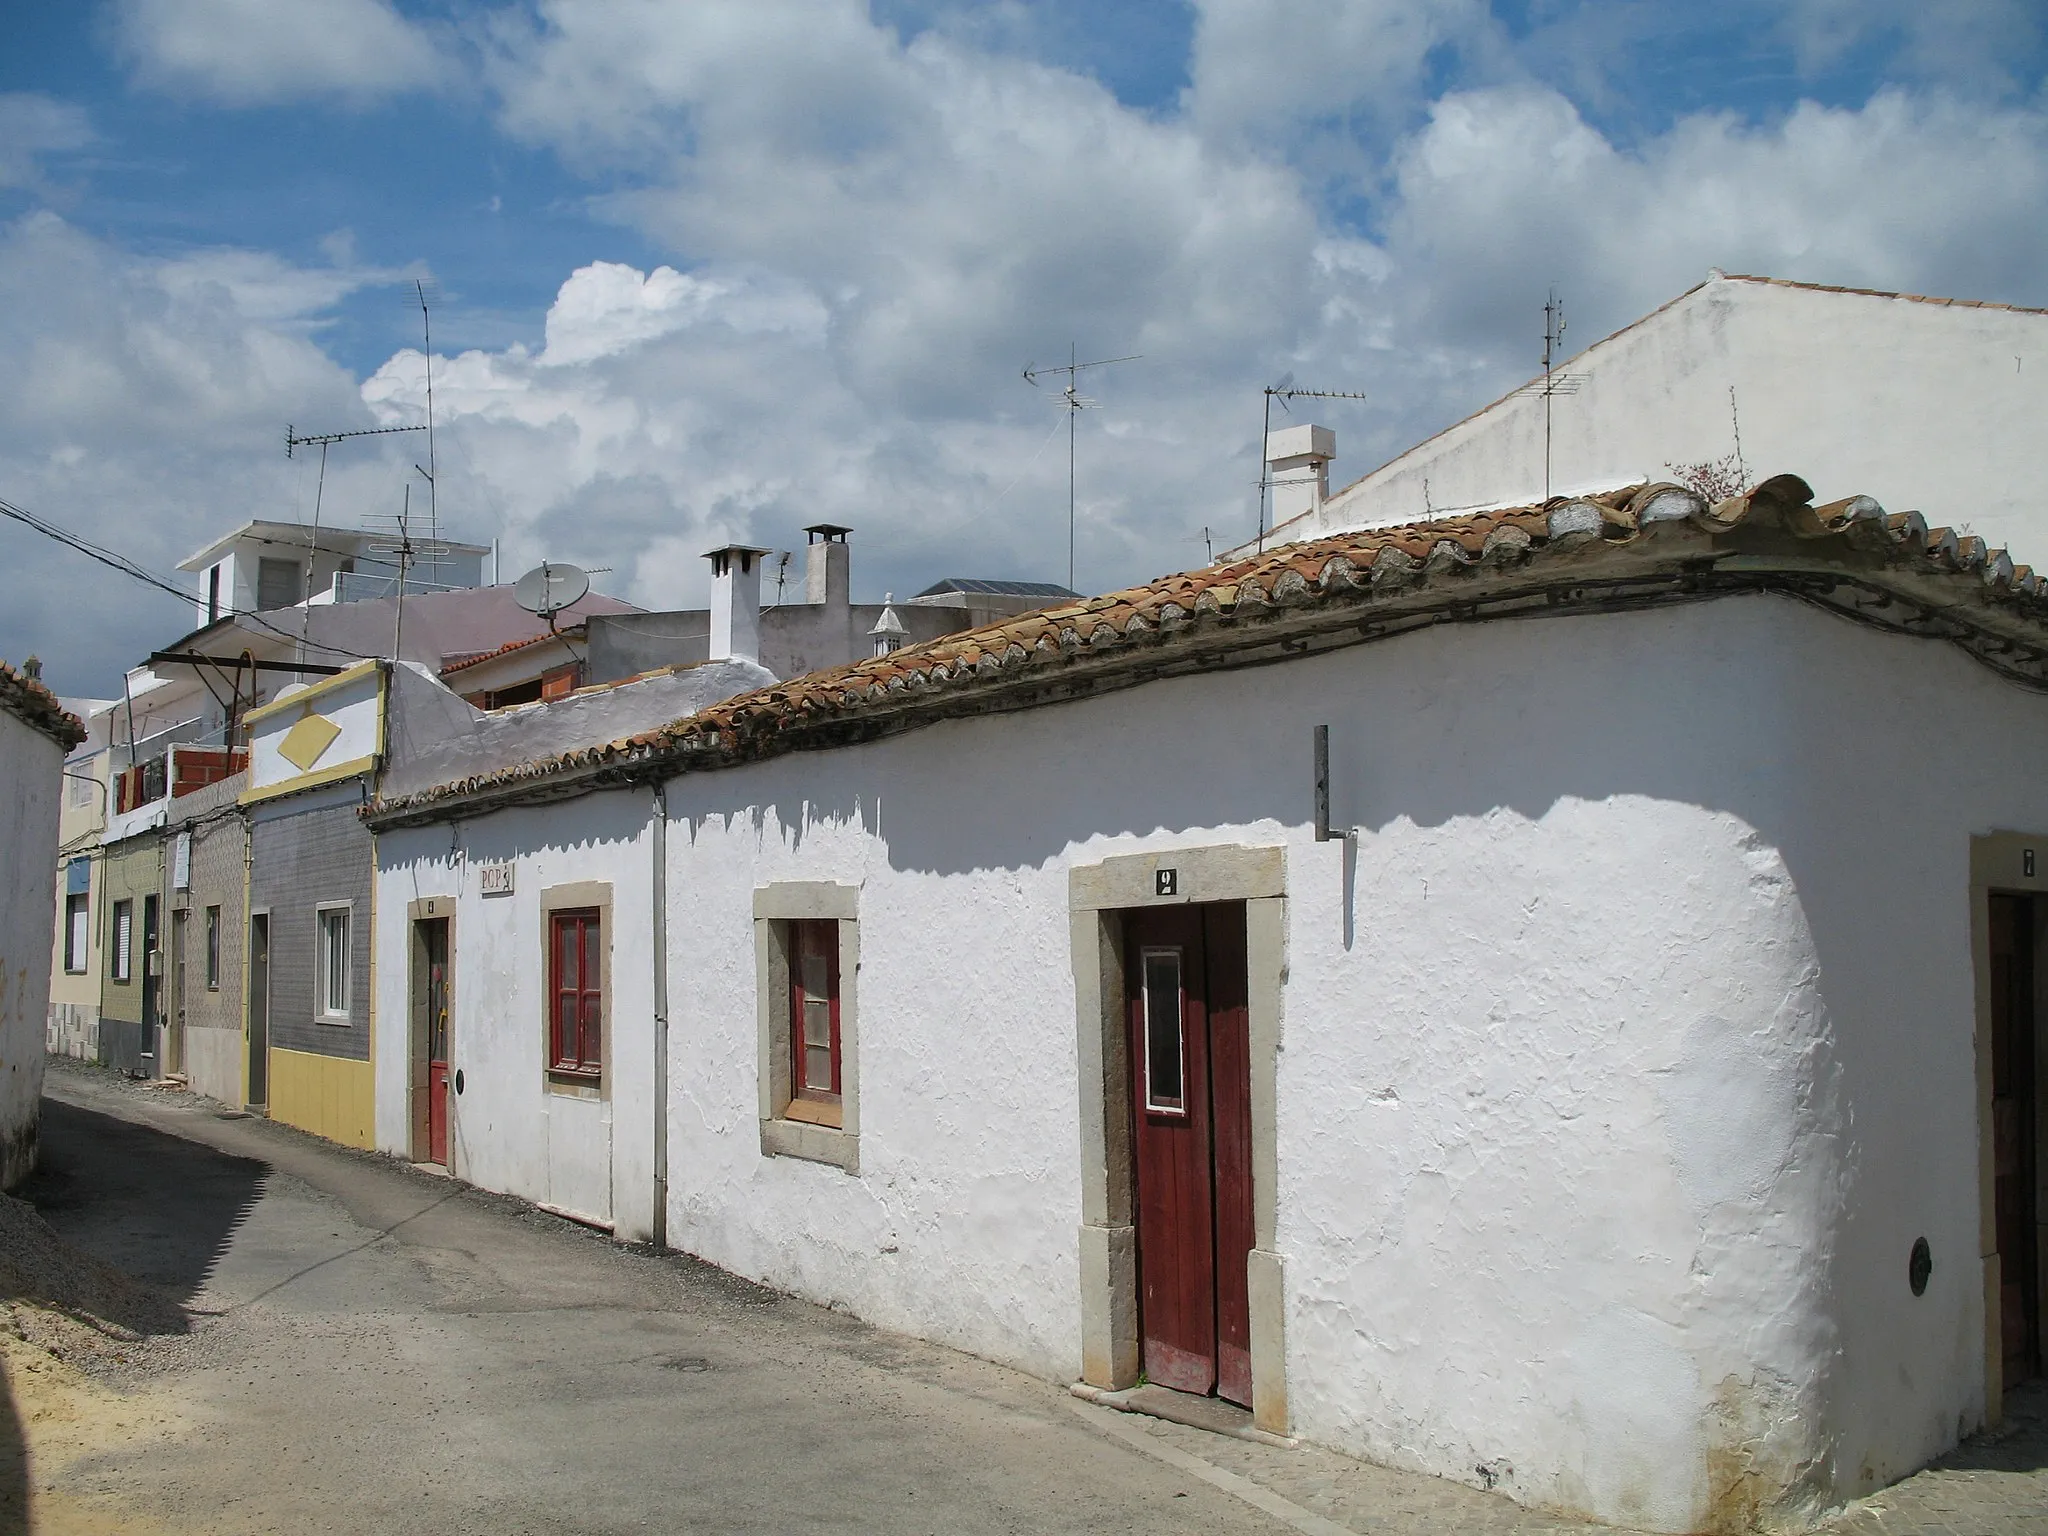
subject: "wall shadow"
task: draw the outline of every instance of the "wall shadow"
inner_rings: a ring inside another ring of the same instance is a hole
[[[25,1434],[14,1401],[13,1384],[6,1363],[0,1360],[0,1536],[24,1536],[29,1531],[28,1470]]]
[[[181,1305],[202,1289],[232,1236],[259,1197],[268,1166],[87,1108],[46,1097],[42,1101],[41,1159],[37,1172],[17,1191],[64,1241]],[[130,1315],[105,1318],[146,1334],[181,1328],[139,1288],[124,1300]],[[120,1308],[124,1299],[109,1296],[103,1303]],[[47,1299],[71,1309],[62,1296]]]

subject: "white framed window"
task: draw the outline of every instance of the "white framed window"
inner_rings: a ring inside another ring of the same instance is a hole
[[[132,980],[133,899],[123,899],[114,903],[112,910],[112,953],[110,957],[110,977],[115,982],[126,983]]]
[[[89,950],[90,926],[89,895],[85,893],[74,893],[66,895],[63,969],[69,974],[81,974],[86,970]]]
[[[317,1017],[323,1022],[350,1023],[352,960],[351,908],[347,903],[319,907],[316,915],[318,943],[315,981]]]

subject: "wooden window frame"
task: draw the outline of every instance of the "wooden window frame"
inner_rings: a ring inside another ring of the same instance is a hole
[[[791,1119],[840,1128],[843,1120],[843,1043],[838,919],[809,918],[786,921],[785,952],[788,957],[790,1081],[784,1114]],[[810,1045],[806,1035],[806,1004],[822,1000],[828,1008],[830,1085],[823,1086],[809,1082],[807,1070]],[[826,965],[825,995],[814,999],[803,984],[803,962],[807,954],[821,953]]]
[[[550,1076],[585,1083],[600,1084],[603,1078],[606,993],[606,924],[603,906],[549,908],[545,915],[547,984],[547,1065]],[[571,924],[580,930],[577,952],[579,974],[574,987],[565,988],[561,965],[561,934]],[[565,1050],[562,1020],[562,1000],[571,991],[578,999],[577,1039],[573,1051]]]

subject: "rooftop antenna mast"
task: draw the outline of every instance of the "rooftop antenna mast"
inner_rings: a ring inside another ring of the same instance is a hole
[[[1553,287],[1549,292],[1544,308],[1545,322],[1542,382],[1538,390],[1544,401],[1544,502],[1548,502],[1552,493],[1552,411],[1556,396],[1576,394],[1582,381],[1579,376],[1556,372],[1556,365],[1562,358],[1562,340],[1567,328],[1562,298]]]
[[[1078,375],[1081,370],[1139,359],[1140,355],[1136,354],[1081,363],[1077,359],[1077,347],[1071,344],[1069,365],[1053,365],[1042,368],[1028,364],[1021,374],[1027,383],[1037,386],[1041,378],[1064,373],[1068,378],[1058,397],[1058,403],[1067,413],[1069,452],[1069,587],[1075,590],[1076,563],[1075,476],[1075,421],[1079,413],[1098,404],[1096,400],[1080,395],[1077,388]]]
[[[1273,404],[1277,399],[1283,410],[1291,413],[1290,401],[1295,398],[1365,400],[1369,396],[1362,392],[1334,392],[1295,387],[1293,383],[1294,374],[1290,370],[1278,382],[1263,389],[1264,408],[1260,446],[1259,513],[1256,545],[1259,552],[1263,552],[1263,542],[1268,530],[1269,489],[1275,482],[1271,479],[1267,454],[1271,431],[1270,415]]]
[[[324,495],[324,479],[328,449],[336,443],[355,438],[378,435],[387,435],[431,429],[417,425],[358,430],[321,434],[297,434],[294,425],[287,423],[287,459],[292,459],[298,446],[318,446],[320,450],[311,544],[309,548],[303,597],[306,606],[302,616],[301,635],[296,659],[303,662],[310,625],[310,600],[313,595],[314,568]]]
[[[425,477],[429,490],[429,542],[438,550],[438,505],[436,471],[430,313],[422,280],[415,278],[415,287],[422,316],[423,338],[423,353],[426,375],[426,396],[428,464],[423,468],[415,463],[415,469]],[[437,562],[434,575],[437,582],[441,573]]]

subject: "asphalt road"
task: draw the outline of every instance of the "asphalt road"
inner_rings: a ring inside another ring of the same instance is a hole
[[[256,1120],[220,1119],[211,1104],[69,1068],[51,1072],[43,1128],[44,1166],[26,1192],[62,1236],[173,1293],[201,1317],[191,1335],[152,1340],[119,1386],[168,1410],[175,1428],[68,1464],[55,1485],[81,1508],[134,1513],[167,1530],[326,1532],[802,1531],[1275,1532],[1296,1529],[1082,1416],[1060,1386],[869,1327],[686,1260],[639,1253],[514,1203]]]

